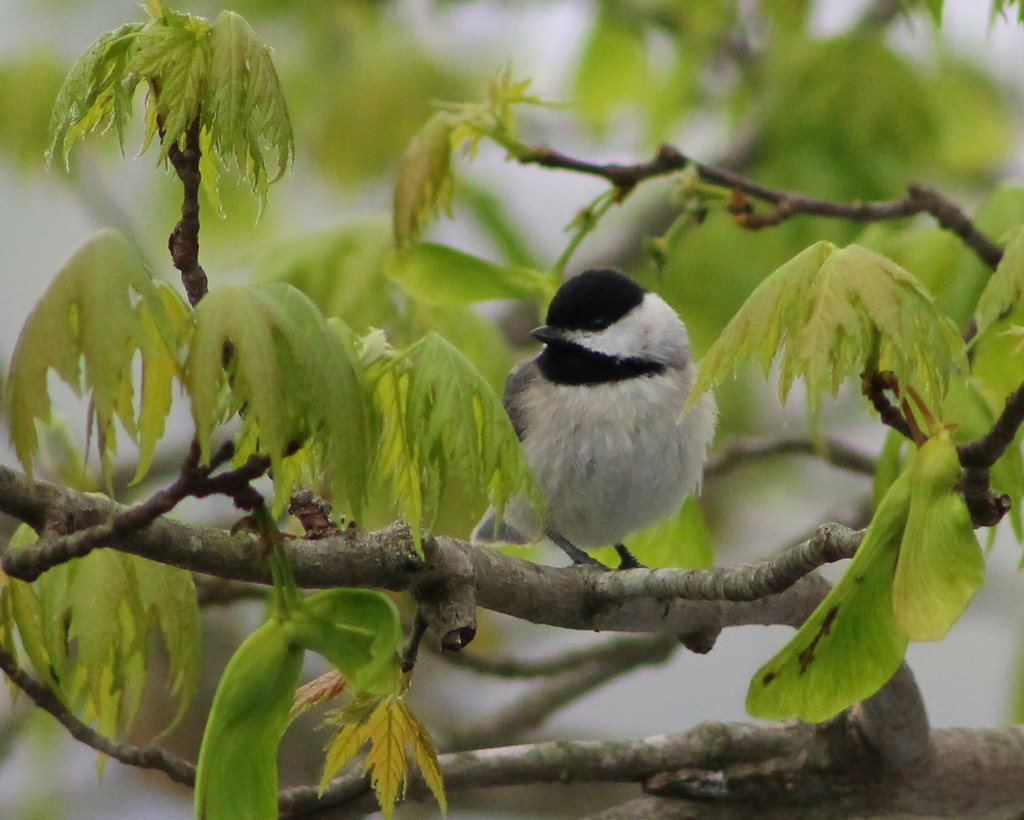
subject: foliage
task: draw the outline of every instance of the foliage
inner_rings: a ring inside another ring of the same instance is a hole
[[[52,373],[88,402],[89,429],[110,491],[128,492],[117,475],[118,435],[137,445],[132,481],[174,479],[156,456],[176,453],[168,419],[179,393],[204,464],[230,439],[235,469],[255,455],[269,466],[268,518],[282,514],[295,490],[312,486],[349,524],[375,527],[401,516],[418,541],[426,529],[464,536],[482,508],[534,488],[498,392],[520,340],[566,274],[614,259],[681,311],[703,363],[691,400],[711,388],[719,393],[721,439],[768,432],[763,396],[738,374],[751,362],[777,380],[780,402],[802,381],[814,433],[877,417],[863,402],[821,421],[822,400],[851,378],[888,371],[896,410],[906,414],[917,445],[892,432],[875,465],[875,513],[855,557],[827,598],[750,683],[747,708],[756,717],[822,721],[878,691],[900,665],[909,641],[943,639],[984,581],[985,565],[964,499],[957,449],[989,432],[1024,377],[1024,188],[990,188],[1018,139],[1010,94],[990,73],[927,34],[943,20],[943,0],[877,4],[822,33],[819,3],[649,3],[587,3],[560,74],[522,66],[525,49],[512,49],[517,71],[455,33],[465,2],[439,4],[410,27],[399,3],[290,4],[244,0],[238,8],[285,46],[273,57],[242,16],[227,10],[208,20],[147,0],[147,21],[126,23],[88,46],[57,92],[61,60],[48,52],[0,60],[0,149],[28,177],[43,143],[68,166],[71,148],[93,131],[114,131],[124,151],[138,89],[144,89],[141,153],[154,144],[164,165],[198,147],[203,185],[216,210],[233,192],[220,181],[226,168],[253,189],[262,214],[269,187],[293,163],[295,135],[303,141],[303,172],[252,241],[234,224],[203,221],[203,255],[211,286],[194,309],[149,271],[147,237],[166,237],[168,203],[140,200],[106,166],[84,163],[64,179],[110,228],[88,238],[59,271],[26,321],[3,381],[3,416],[22,466],[76,486],[77,453],[49,472],[45,451],[60,430]],[[447,800],[432,739],[403,698],[410,679],[400,667],[401,625],[393,601],[375,592],[340,588],[300,597],[274,555],[277,585],[268,618],[233,655],[216,694],[199,759],[198,817],[270,817],[277,810],[277,755],[308,649],[330,662],[351,700],[336,712],[320,788],[359,755],[388,818],[408,781],[409,752],[443,810]],[[177,723],[197,686],[199,641],[195,587],[186,573],[103,548],[49,570],[33,585],[5,577],[0,592],[0,647],[17,654],[79,715],[108,736],[124,736],[136,715],[152,668],[151,637],[161,632]],[[630,539],[630,547],[650,566],[712,566],[714,545],[759,531],[742,517],[751,484],[737,480],[727,504],[712,495]],[[995,269],[950,226],[949,214],[860,226],[852,219],[784,218],[790,191],[841,203],[897,198],[916,179],[957,190],[968,220],[1003,253]],[[622,183],[665,140],[740,173],[740,185],[709,181],[699,165]],[[1019,434],[990,469],[992,489],[1011,498],[1010,520],[1020,540],[1024,470]],[[535,182],[556,150],[597,160],[577,163],[590,179],[563,199]],[[1019,0],[992,0],[992,20],[1022,18]],[[741,230],[775,211],[784,215],[766,231]],[[365,215],[388,189],[391,213]],[[222,271],[254,267],[256,285]],[[480,100],[465,89],[490,72]],[[24,529],[12,540],[13,549],[33,549]],[[480,303],[518,299],[515,311]],[[118,183],[106,199],[97,177]],[[511,164],[495,172],[495,152]]]
[[[305,650],[314,650],[329,660],[338,670],[354,698],[347,712],[367,710],[366,718],[339,731],[339,737],[356,733],[341,745],[354,748],[344,760],[338,760],[337,741],[331,746],[326,765],[332,776],[369,739],[374,745],[365,767],[373,772],[373,785],[386,817],[390,817],[406,776],[405,744],[411,743],[417,764],[422,768],[443,809],[445,802],[432,740],[401,697],[405,688],[400,661],[402,636],[397,607],[382,593],[356,589],[331,589],[301,599],[290,578],[283,553],[276,552],[272,560],[276,565],[275,598],[268,620],[241,644],[222,675],[206,727],[197,770],[195,817],[211,820],[273,817],[277,810],[277,747],[289,721]]]
[[[356,697],[349,706],[332,717],[329,722],[338,724],[339,728],[329,746],[320,786],[321,790],[368,742],[372,745],[363,765],[363,771],[369,773],[385,818],[391,818],[397,801],[404,791],[408,771],[407,746],[411,748],[413,757],[442,812],[447,811],[447,802],[432,738],[401,697],[392,695],[385,697]]]
[[[122,150],[136,86],[147,84],[146,127],[141,152],[145,153],[155,137],[160,137],[160,159],[167,159],[172,145],[184,149],[187,131],[196,124],[205,160],[203,182],[211,201],[219,204],[218,169],[212,160],[233,166],[250,184],[262,207],[270,180],[265,153],[276,153],[275,180],[285,172],[294,152],[292,131],[284,98],[270,54],[245,21],[232,11],[222,12],[212,24],[202,18],[170,11],[161,0],[147,0],[146,7],[151,19],[146,23],[130,23],[103,35],[90,46],[66,78],[52,111],[49,155],[61,147],[65,165],[72,145],[94,129],[115,128]]]
[[[892,371],[901,385],[912,386],[930,405],[938,405],[954,374],[966,371],[966,354],[962,339],[951,322],[936,309],[933,298],[913,276],[886,258],[854,244],[841,250],[828,243],[818,243],[807,249],[769,276],[751,295],[707,354],[690,402],[732,373],[746,360],[758,361],[766,373],[777,355],[781,354],[779,398],[784,403],[795,378],[802,377],[807,381],[809,406],[816,412],[821,392],[829,390],[834,394],[844,379],[868,371]]]
[[[878,506],[866,536],[847,572],[785,647],[753,676],[746,704],[751,715],[779,720],[797,717],[807,721],[824,721],[876,692],[891,677],[902,660],[908,640],[940,640],[956,622],[983,581],[984,563],[963,498],[956,486],[961,468],[947,429],[938,430],[927,440],[902,474],[893,482]]]
[[[6,387],[10,416],[10,436],[22,463],[30,474],[38,441],[35,423],[50,421],[51,407],[46,375],[51,368],[78,394],[89,393],[98,446],[105,472],[109,472],[110,457],[116,449],[116,420],[141,447],[137,478],[145,472],[164,429],[163,421],[170,406],[170,384],[177,371],[178,337],[188,320],[181,300],[168,287],[151,279],[140,257],[124,237],[112,230],[103,230],[87,240],[58,273],[25,324],[15,350]],[[144,387],[137,412],[133,404],[133,358],[140,354]]]
[[[138,713],[147,677],[151,639],[159,631],[167,656],[166,690],[179,704],[165,728],[166,732],[179,722],[195,695],[200,671],[200,626],[194,586],[189,572],[111,550],[101,550],[53,569],[34,584],[4,577],[0,593],[0,617],[3,649],[16,652],[15,631],[36,673],[70,706],[81,708],[86,720],[110,737],[127,733]],[[27,548],[37,540],[31,529],[23,525],[11,540],[11,549]]]

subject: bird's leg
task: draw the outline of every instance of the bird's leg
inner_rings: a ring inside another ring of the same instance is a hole
[[[619,570],[642,568],[646,568],[622,543],[618,543],[614,547],[620,558]]]
[[[606,570],[611,569],[585,552],[557,533],[550,532],[546,535],[567,554],[575,564],[580,565],[592,566]]]

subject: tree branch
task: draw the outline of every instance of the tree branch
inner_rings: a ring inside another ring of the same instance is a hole
[[[617,188],[621,200],[640,182],[677,171],[689,166],[694,168],[702,181],[726,188],[773,206],[770,210],[760,214],[754,213],[752,204],[740,197],[731,208],[741,226],[753,230],[774,226],[796,215],[821,216],[865,223],[895,220],[928,213],[944,228],[952,232],[988,266],[994,269],[1002,257],[1003,250],[980,231],[958,206],[930,187],[916,184],[909,186],[905,198],[890,201],[839,203],[810,197],[794,192],[768,188],[725,168],[698,163],[671,146],[663,145],[651,161],[629,165],[593,163],[573,158],[547,147],[539,147],[518,157],[521,163],[572,171],[605,178]]]
[[[77,529],[65,518],[66,509],[51,509],[51,514],[37,529],[43,533],[37,544],[4,554],[0,563],[7,574],[31,582],[49,569],[78,557],[83,557],[95,548],[113,543],[127,534],[145,529],[156,519],[173,509],[181,501],[188,496],[203,497],[216,493],[225,493],[244,506],[248,501],[249,482],[265,472],[269,464],[267,459],[253,455],[242,467],[211,477],[212,473],[234,455],[233,445],[229,442],[211,457],[209,465],[200,465],[200,449],[194,442],[177,480],[173,484],[157,492],[143,503],[123,510],[105,522]]]
[[[163,771],[172,781],[194,787],[195,779],[195,768],[192,764],[161,749],[153,746],[141,747],[107,738],[81,721],[64,706],[57,695],[18,666],[12,655],[0,648],[0,667],[10,680],[40,708],[54,717],[77,740],[106,755],[127,765]]]
[[[565,674],[591,664],[613,658],[624,651],[632,653],[634,643],[650,641],[651,637],[616,636],[594,645],[561,651],[550,657],[537,660],[507,656],[491,657],[476,653],[472,650],[462,652],[441,654],[445,661],[456,667],[478,674],[513,680],[520,680],[553,677]]]
[[[837,468],[861,475],[873,476],[876,468],[874,459],[840,442],[827,438],[819,441],[806,437],[738,437],[728,440],[727,444],[710,457],[704,469],[705,479],[726,473],[747,462],[775,456],[800,455],[816,457]]]
[[[201,182],[200,161],[201,157],[200,142],[200,123],[197,118],[186,131],[184,149],[173,143],[168,146],[167,155],[183,185],[184,193],[180,219],[169,236],[168,245],[174,267],[180,271],[183,285],[190,304],[195,307],[207,291],[207,277],[198,260],[200,221],[199,189]]]
[[[820,528],[815,536],[780,556],[751,566],[705,570],[643,569],[609,573],[577,567],[557,568],[542,566],[450,538],[423,538],[424,557],[418,554],[407,526],[396,524],[374,533],[348,530],[331,537],[285,541],[298,585],[308,588],[355,586],[415,592],[452,585],[474,594],[476,604],[467,610],[468,600],[444,612],[441,636],[475,626],[475,605],[529,621],[574,629],[693,634],[741,623],[791,623],[810,612],[805,606],[819,593],[815,579],[797,580],[822,564],[852,555],[861,535],[836,524]],[[269,571],[259,559],[256,539],[249,533],[232,534],[217,528],[187,525],[161,516],[143,529],[116,533],[103,545],[171,565],[232,580],[270,583]],[[112,501],[40,481],[31,481],[16,471],[0,466],[0,510],[30,523],[44,521],[58,515],[74,530],[107,524],[127,509]]]
[[[673,635],[656,635],[616,639],[600,647],[601,652],[592,652],[589,660],[567,669],[493,714],[488,718],[469,727],[450,731],[443,746],[449,750],[463,750],[507,744],[527,731],[539,726],[553,713],[612,680],[643,666],[663,664],[681,645]]]
[[[996,810],[1024,810],[1024,795],[1019,788],[1019,776],[1024,764],[1024,727],[995,730],[933,730],[929,737],[933,751],[927,762],[911,773],[888,769],[840,723],[817,727],[805,724],[769,725],[708,723],[684,733],[627,741],[559,741],[440,755],[440,766],[448,792],[513,785],[616,782],[641,784],[664,797],[643,800],[656,814],[627,814],[613,809],[598,816],[606,819],[645,816],[739,819],[753,817],[835,820],[901,813],[965,816]],[[336,807],[353,813],[374,808],[367,778],[357,772],[348,772],[330,783],[320,801],[314,788],[302,787],[282,793],[282,817],[297,818]],[[430,799],[427,789],[417,773],[408,786],[409,799]],[[695,815],[691,810],[698,799],[703,810]]]

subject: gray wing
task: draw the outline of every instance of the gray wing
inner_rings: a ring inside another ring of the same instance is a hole
[[[520,440],[523,438],[526,423],[525,412],[520,400],[520,396],[529,384],[536,379],[540,378],[540,371],[536,359],[532,359],[513,369],[507,378],[503,395],[503,404],[507,413]]]

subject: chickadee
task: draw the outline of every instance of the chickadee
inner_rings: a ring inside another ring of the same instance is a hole
[[[689,493],[699,488],[706,451],[715,430],[716,410],[712,395],[706,393],[685,415],[681,415],[696,375],[686,327],[666,301],[612,269],[589,270],[565,282],[551,301],[545,325],[532,332],[546,346],[536,357],[512,370],[505,385],[504,405],[525,450],[546,507],[546,516],[538,516],[522,493],[507,504],[500,525],[492,508],[472,532],[474,541],[527,543],[546,535],[577,563],[598,564],[585,550],[614,544],[624,568],[641,566],[621,543],[627,535],[675,512]]]

